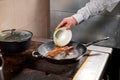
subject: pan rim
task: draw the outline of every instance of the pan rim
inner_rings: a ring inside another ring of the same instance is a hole
[[[62,60],[63,61],[67,61],[72,59],[76,59],[83,54],[87,52],[87,48],[83,45],[79,43],[74,41],[70,41],[71,43],[75,43],[77,45],[74,46],[76,50],[78,50],[76,49],[80,47],[79,46],[85,47],[84,48],[85,51],[81,53],[76,57],[71,58],[61,59],[49,58],[44,55],[41,53],[40,53],[39,49],[43,46],[49,43],[53,43],[54,45],[54,42],[53,41],[49,41],[49,42],[44,43],[39,46],[37,50],[39,54],[48,59],[59,61]],[[46,52],[46,54],[47,54],[47,53]]]

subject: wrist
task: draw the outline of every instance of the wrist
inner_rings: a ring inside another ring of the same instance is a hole
[[[77,24],[78,24],[84,20],[81,14],[74,14],[72,17],[76,20]]]
[[[77,25],[78,23],[76,19],[72,16],[71,17],[72,19],[74,24]]]

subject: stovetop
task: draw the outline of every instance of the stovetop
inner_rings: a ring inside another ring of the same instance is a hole
[[[86,60],[87,56],[85,56],[78,61],[78,62],[67,64],[59,64],[51,63],[44,59],[39,59],[33,58],[31,54],[33,50],[34,51],[37,50],[37,49],[42,43],[34,41],[33,40],[29,49],[25,51],[20,53],[16,53],[12,54],[6,53],[3,54],[4,62],[5,62],[4,65],[3,69],[4,73],[5,80],[72,80],[72,79],[80,66],[82,65],[85,60]]]

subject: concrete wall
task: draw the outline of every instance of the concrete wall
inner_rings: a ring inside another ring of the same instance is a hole
[[[49,37],[49,16],[50,18],[49,13],[49,0],[0,0],[0,31],[5,29],[9,29],[13,28],[18,29],[24,29],[32,31],[34,33],[34,37],[41,37],[45,38]]]
[[[101,15],[97,15],[85,21],[79,25],[76,26],[71,29],[73,33],[73,38],[71,39],[79,42],[87,43],[86,42],[94,41],[93,40],[105,37],[110,37],[110,39],[106,41],[101,42],[98,44],[96,45],[99,45],[111,47],[120,48],[120,3],[119,3],[112,12],[107,12],[107,11],[105,12]],[[50,17],[51,23],[50,21],[51,25],[50,23],[51,29],[51,38],[54,30],[54,29],[59,23],[63,18],[70,16],[76,13],[78,9],[82,8],[88,1],[89,3],[89,0],[50,0]]]

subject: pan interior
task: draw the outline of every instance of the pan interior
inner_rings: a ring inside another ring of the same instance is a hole
[[[68,53],[64,51],[54,57],[54,59],[60,60],[63,59],[68,59],[77,58],[75,57],[79,56],[79,54],[77,50],[75,49],[69,52]]]
[[[64,51],[61,53],[57,55],[53,58],[51,59],[62,60],[71,59],[76,58],[82,54],[83,54],[84,50],[84,49],[82,45],[80,46],[81,45],[78,46],[76,42],[72,42],[72,41],[66,46],[72,46],[75,48],[73,50],[68,53],[67,53]],[[46,43],[41,45],[38,49],[38,51],[42,56],[46,56],[48,52],[49,52],[56,48],[56,47],[53,41],[49,42]]]

